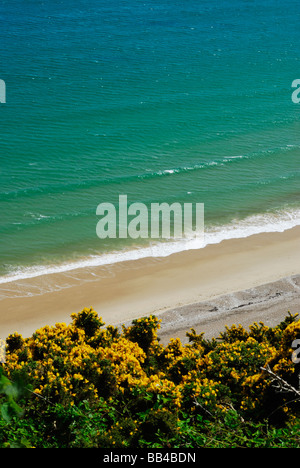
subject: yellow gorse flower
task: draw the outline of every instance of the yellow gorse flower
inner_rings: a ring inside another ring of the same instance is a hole
[[[185,345],[178,339],[172,339],[166,347],[159,344],[157,333],[159,322],[155,316],[138,319],[128,328],[123,326],[122,331],[113,327],[104,328],[102,320],[93,309],[85,309],[77,314],[72,314],[71,324],[60,323],[38,329],[30,338],[24,339],[16,333],[7,338],[6,362],[3,366],[9,377],[16,371],[26,372],[36,394],[51,400],[73,405],[83,400],[96,401],[105,396],[109,402],[111,397],[127,395],[139,395],[175,412],[183,407],[196,408],[204,408],[209,412],[217,410],[226,411],[225,397],[238,387],[240,394],[239,409],[245,412],[258,406],[260,402],[258,395],[262,396],[270,383],[262,376],[261,367],[270,364],[274,371],[286,376],[292,375],[294,368],[290,358],[291,352],[290,347],[293,340],[300,336],[300,322],[294,322],[284,328],[275,328],[271,330],[262,324],[254,324],[248,332],[241,325],[229,327],[221,337],[221,341],[209,347],[194,332],[195,341]],[[271,332],[272,340],[268,339]]]

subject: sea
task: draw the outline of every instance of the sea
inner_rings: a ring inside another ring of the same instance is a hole
[[[204,203],[205,239],[200,247],[263,232],[281,232],[300,224],[300,105],[292,100],[293,82],[300,78],[300,4],[298,0],[78,0],[0,0],[0,78],[5,84],[6,101],[0,104],[0,284],[47,274],[147,257],[161,257],[197,247],[195,239],[184,236],[180,239],[114,238],[100,239],[97,235],[97,206],[103,202],[117,206],[120,195],[127,195],[129,204],[139,202],[149,206],[153,203]]]

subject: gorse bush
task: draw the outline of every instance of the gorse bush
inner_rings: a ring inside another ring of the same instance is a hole
[[[205,340],[203,334],[197,334],[193,329],[187,333],[190,342],[184,346],[179,339],[173,339],[165,346],[160,344],[157,334],[161,323],[154,315],[133,321],[131,326],[120,329],[106,325],[93,309],[86,309],[71,316],[72,322],[68,325],[61,323],[39,329],[28,339],[16,333],[6,339],[6,362],[1,365],[0,383],[2,415],[0,419],[0,447],[29,446],[45,448],[144,447],[300,447],[299,432],[299,365],[292,361],[292,342],[300,336],[300,322],[290,314],[278,326],[269,328],[262,323],[255,323],[247,330],[240,326],[227,327],[218,339]],[[15,382],[21,382],[26,392],[13,393]],[[280,380],[274,386],[274,373]],[[285,387],[279,382],[287,382]]]

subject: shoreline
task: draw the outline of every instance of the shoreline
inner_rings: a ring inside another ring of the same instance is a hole
[[[176,329],[176,316],[186,317],[184,332],[188,331],[192,326],[197,332],[206,331],[205,338],[220,326],[222,331],[225,327],[224,320],[229,327],[243,313],[243,321],[246,317],[255,316],[259,317],[249,322],[264,320],[264,315],[280,317],[279,322],[284,319],[291,307],[291,313],[297,313],[297,300],[300,308],[300,283],[297,278],[300,273],[300,226],[281,232],[255,234],[245,238],[225,240],[217,244],[211,244],[199,250],[190,250],[173,254],[167,257],[151,257],[103,266],[44,276],[0,285],[0,294],[20,295],[17,297],[6,297],[0,301],[0,338],[4,339],[11,333],[17,332],[26,337],[31,335],[35,330],[46,325],[53,325],[58,322],[71,322],[70,315],[79,311],[86,307],[93,307],[108,326],[129,322],[138,317],[154,314],[163,320],[161,334],[165,340],[183,333],[182,322]],[[236,315],[239,296],[242,301],[247,297],[250,304],[241,307]],[[254,301],[259,295],[262,299],[260,303],[263,308],[259,310],[259,303]],[[205,314],[206,307],[213,309],[208,318]],[[281,293],[274,302],[274,293]],[[202,324],[205,330],[196,329]],[[255,302],[256,311],[251,309]],[[282,315],[278,308],[282,306]],[[223,308],[219,305],[223,300]]]

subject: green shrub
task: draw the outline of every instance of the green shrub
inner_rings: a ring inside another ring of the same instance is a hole
[[[132,326],[123,328],[122,332],[111,326],[105,328],[101,318],[91,309],[85,309],[78,314],[73,314],[71,325],[57,324],[53,327],[46,326],[24,340],[17,332],[8,337],[6,343],[6,362],[0,366],[0,447],[77,448],[122,448],[165,447],[170,448],[285,447],[300,447],[299,365],[292,362],[292,342],[300,336],[300,322],[290,314],[277,327],[267,327],[262,323],[251,325],[248,331],[239,325],[228,326],[218,339],[206,340],[193,329],[187,333],[190,342],[184,346],[179,339],[173,339],[165,346],[161,345],[157,337],[159,322],[155,316],[146,317],[133,321]]]

